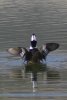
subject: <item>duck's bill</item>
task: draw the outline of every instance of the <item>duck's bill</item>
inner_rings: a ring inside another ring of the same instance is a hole
[[[59,48],[59,44],[57,43],[46,43],[46,49],[50,52],[55,50]]]
[[[9,48],[7,51],[11,54],[16,56],[20,55],[20,54],[22,51],[21,47],[17,47],[15,48]]]

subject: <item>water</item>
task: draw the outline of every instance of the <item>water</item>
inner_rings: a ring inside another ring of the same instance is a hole
[[[67,57],[67,50],[66,52],[67,46],[67,5],[67,1],[65,0],[0,0],[0,99],[3,100],[22,100],[20,99],[27,100],[51,100],[67,100]],[[32,88],[31,73],[24,73],[24,66],[23,62],[20,57],[15,57],[7,53],[7,49],[11,47],[19,47],[17,46],[25,47],[29,47],[30,43],[30,37],[32,33],[36,33],[39,48],[43,43],[52,42],[56,42],[60,44],[60,45],[59,49],[49,54],[47,58],[46,65],[43,66],[45,66],[49,69],[45,70],[45,72],[38,72],[37,75],[38,82],[37,83],[38,87],[34,89]]]

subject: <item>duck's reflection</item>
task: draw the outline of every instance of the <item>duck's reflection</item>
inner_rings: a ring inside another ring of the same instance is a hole
[[[32,84],[33,88],[36,88],[38,83],[38,81],[45,81],[50,83],[51,82],[52,84],[52,80],[54,83],[54,81],[58,82],[57,81],[60,77],[59,71],[53,68],[47,68],[49,67],[45,64],[40,64],[42,63],[38,64],[29,63],[28,65],[25,65],[23,69],[16,69],[12,70],[12,78],[19,79],[20,79],[20,80],[25,78],[30,77]],[[29,76],[28,74],[29,72]],[[28,76],[27,77],[27,75],[28,75]]]

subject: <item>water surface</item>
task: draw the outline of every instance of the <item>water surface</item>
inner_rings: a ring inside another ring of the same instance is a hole
[[[67,100],[67,57],[67,1],[65,0],[0,0],[0,99],[3,100],[27,100],[51,100]],[[49,54],[47,58],[46,64],[47,70],[43,72],[39,72],[37,73],[38,85],[38,89],[37,87],[34,91],[32,87],[31,77],[31,73],[24,73],[24,64],[21,58],[19,57],[15,57],[9,54],[8,54],[6,50],[10,47],[15,47],[22,46],[29,47],[30,45],[30,37],[32,33],[36,33],[39,48],[43,43],[52,42],[56,42],[60,44],[60,48],[57,50]]]

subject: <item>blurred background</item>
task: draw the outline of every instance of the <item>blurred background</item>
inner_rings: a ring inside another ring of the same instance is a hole
[[[26,46],[27,48],[30,44],[30,37],[32,33],[35,33],[38,38],[38,45],[39,47],[42,43],[51,42],[57,42],[61,44],[60,49],[67,49],[67,16],[67,1],[65,0],[33,0],[35,1],[31,0],[0,0],[0,50],[3,50],[9,47],[22,46]]]

